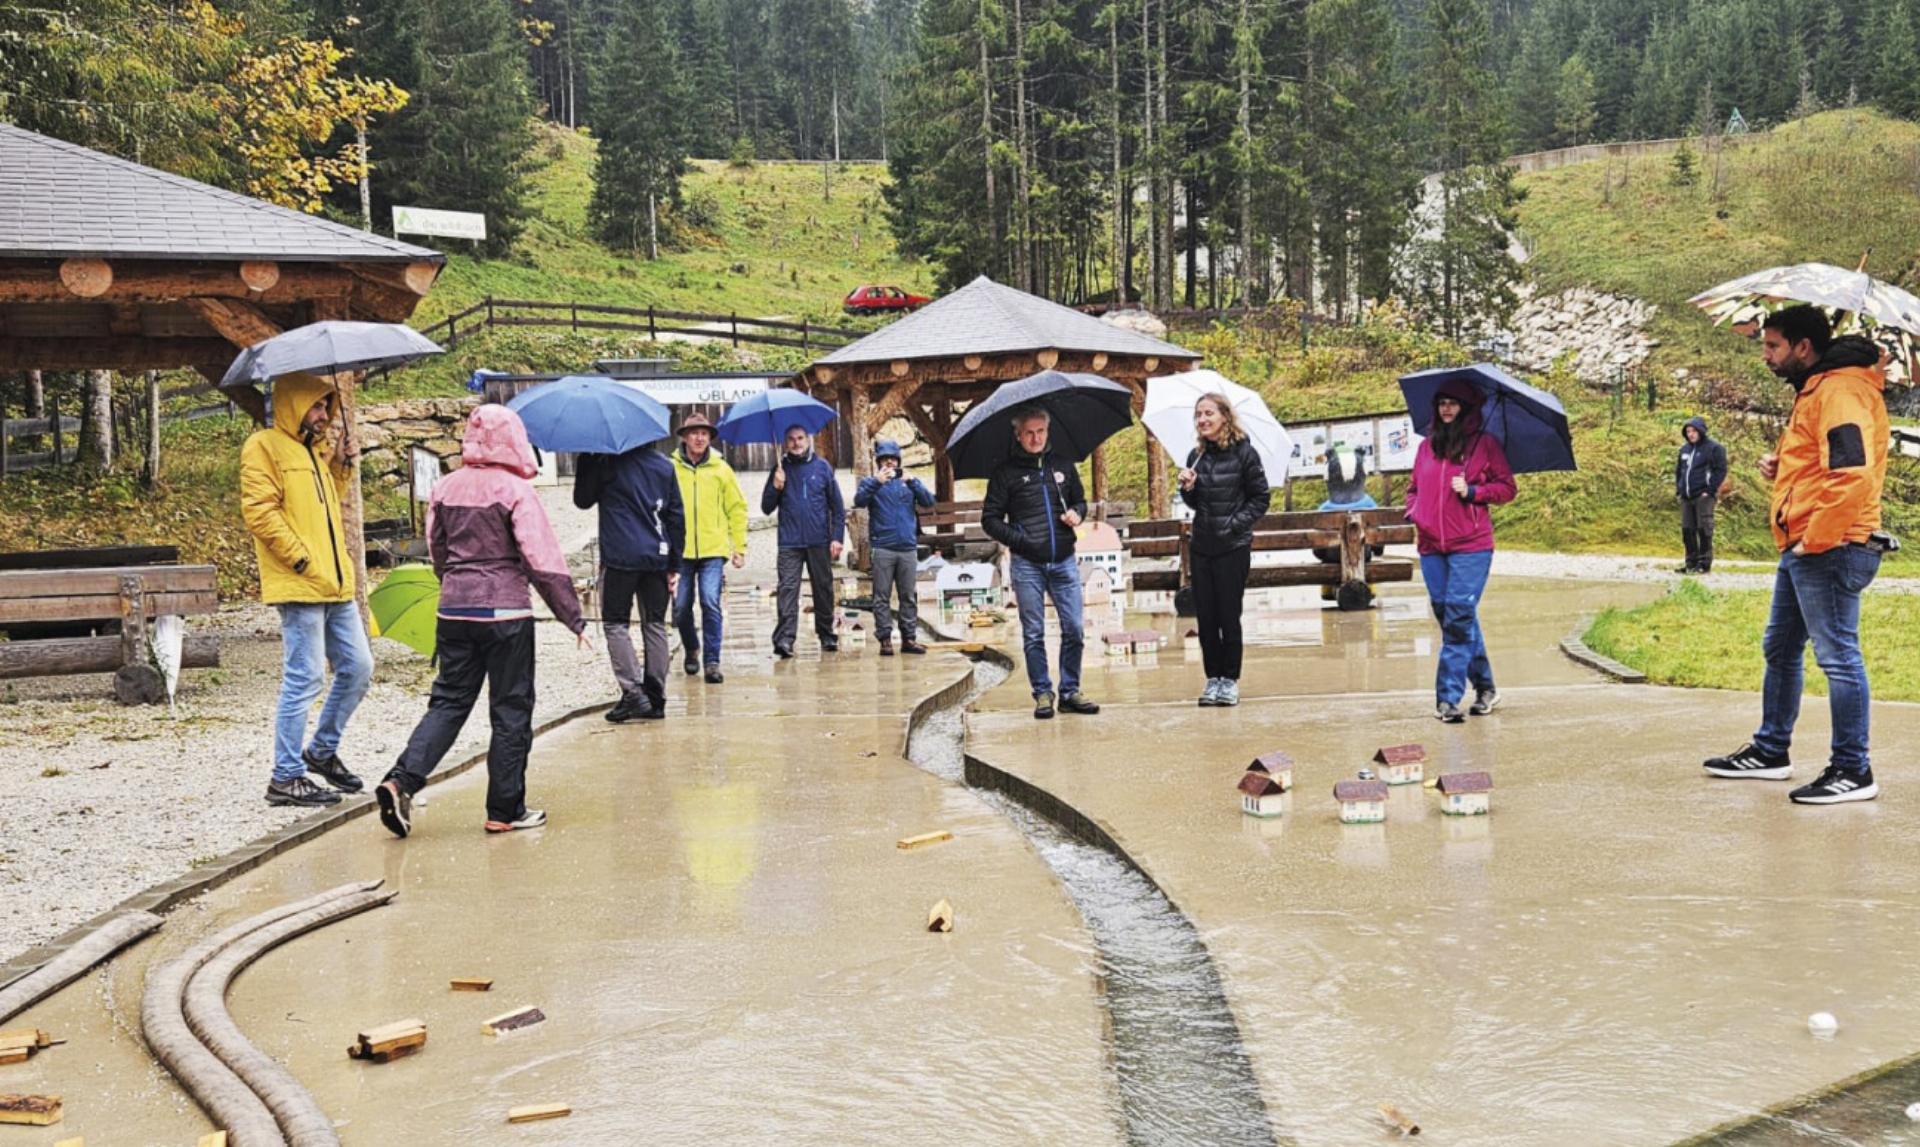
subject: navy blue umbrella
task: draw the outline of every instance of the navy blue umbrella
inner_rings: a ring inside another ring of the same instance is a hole
[[[957,478],[988,478],[1014,454],[1015,442],[1010,416],[1017,407],[1036,406],[1048,411],[1051,421],[1047,450],[1076,463],[1090,456],[1097,446],[1132,423],[1132,390],[1098,375],[1049,370],[999,387],[991,396],[973,406],[952,433],[946,449]]]
[[[670,414],[664,405],[635,387],[603,376],[570,376],[530,388],[516,396],[506,405],[521,417],[533,446],[552,452],[619,454],[669,436]]]
[[[402,324],[343,321],[321,321],[283,332],[246,348],[233,362],[219,384],[224,389],[243,388],[291,373],[326,375],[401,365],[425,356],[442,353],[442,348],[415,330]]]
[[[1460,367],[1431,369],[1403,376],[1399,380],[1417,434],[1428,435],[1434,415],[1434,397],[1444,383],[1466,383],[1486,396],[1480,409],[1483,430],[1501,443],[1511,469],[1517,473],[1576,470],[1568,415],[1556,396],[1518,380],[1488,363]]]
[[[716,426],[717,434],[726,442],[738,445],[748,443],[783,444],[789,428],[798,424],[810,435],[817,433],[838,415],[833,408],[798,390],[780,387],[754,395],[734,404]]]

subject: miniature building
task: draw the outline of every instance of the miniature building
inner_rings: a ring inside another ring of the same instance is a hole
[[[1349,780],[1337,782],[1334,788],[1334,795],[1340,806],[1340,820],[1347,824],[1384,822],[1386,815],[1386,800],[1388,789],[1386,782],[1379,780]]]
[[[1283,751],[1276,750],[1262,755],[1254,759],[1248,767],[1248,772],[1271,776],[1284,790],[1294,788],[1293,773],[1294,763],[1290,755]]]
[[[936,553],[918,562],[916,570],[915,593],[917,601],[924,603],[937,603],[939,596],[939,588],[937,582],[940,572],[949,564],[944,557]]]
[[[1380,767],[1378,771],[1379,777],[1391,785],[1418,784],[1423,780],[1426,754],[1423,746],[1416,743],[1380,748],[1372,758]]]
[[[1196,628],[1188,627],[1183,636],[1183,646],[1186,651],[1196,651],[1201,649],[1201,645],[1199,632]]]
[[[1441,796],[1441,812],[1451,815],[1480,815],[1490,812],[1490,793],[1492,782],[1490,774],[1484,771],[1443,774],[1439,777],[1437,788]]]
[[[1084,523],[1076,529],[1075,555],[1081,567],[1092,567],[1106,571],[1112,585],[1122,585],[1126,553],[1122,539],[1116,529],[1104,522],[1095,521]]]
[[[1083,607],[1104,606],[1112,603],[1113,579],[1103,568],[1084,563],[1079,566]]]
[[[847,630],[847,634],[850,647],[855,648],[863,647],[866,642],[867,634],[862,623],[856,621],[851,623]]]
[[[1129,653],[1137,655],[1156,655],[1163,640],[1162,636],[1156,629],[1112,631],[1101,635],[1109,655],[1117,656]]]
[[[1240,793],[1242,812],[1257,817],[1274,817],[1283,814],[1282,799],[1285,788],[1269,775],[1250,771],[1243,776],[1236,790]]]
[[[993,608],[1001,604],[1001,591],[995,568],[991,563],[953,563],[939,569],[936,580],[939,602],[943,609]]]

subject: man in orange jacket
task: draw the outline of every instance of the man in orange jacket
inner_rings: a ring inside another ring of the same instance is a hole
[[[1818,779],[1789,793],[1796,804],[1832,804],[1873,799],[1878,794],[1868,759],[1870,690],[1859,641],[1860,595],[1878,572],[1882,553],[1898,546],[1881,528],[1881,500],[1890,433],[1878,347],[1862,336],[1834,338],[1825,313],[1809,304],[1774,312],[1763,325],[1763,359],[1770,370],[1794,386],[1796,394],[1788,425],[1775,452],[1759,459],[1762,476],[1774,481],[1770,518],[1780,557],[1764,645],[1763,722],[1750,743],[1728,756],[1706,760],[1706,772],[1724,778],[1784,780],[1792,775],[1788,750],[1802,698],[1804,649],[1811,638],[1817,663],[1828,679],[1832,734],[1830,762]]]

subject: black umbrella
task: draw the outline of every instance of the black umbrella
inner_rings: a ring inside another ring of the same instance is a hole
[[[1052,419],[1047,449],[1065,460],[1076,462],[1086,459],[1099,444],[1132,424],[1132,391],[1099,375],[1049,370],[999,387],[991,396],[971,408],[953,432],[946,449],[957,478],[987,478],[1015,453],[1015,439],[1010,417],[1014,409],[1031,406],[1045,409]]]

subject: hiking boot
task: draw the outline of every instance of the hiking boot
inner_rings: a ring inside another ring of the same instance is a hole
[[[881,638],[879,641],[879,647],[880,655],[884,657],[891,657],[895,655],[894,647],[890,638]]]
[[[605,721],[617,724],[642,718],[646,701],[641,697],[624,695],[604,716]]]
[[[484,830],[490,835],[540,827],[546,823],[546,815],[542,809],[528,809],[519,819],[508,822],[490,820],[484,823]]]
[[[411,833],[411,798],[400,790],[396,782],[389,780],[377,785],[374,794],[378,804],[381,823],[395,836],[404,839]]]
[[[1706,772],[1713,776],[1734,779],[1788,780],[1791,776],[1792,766],[1788,755],[1784,753],[1777,755],[1768,754],[1749,743],[1727,756],[1707,759],[1703,764]]]
[[[1468,711],[1472,716],[1482,716],[1490,714],[1501,703],[1501,697],[1497,689],[1489,687],[1483,690],[1476,690],[1475,698]]]
[[[704,681],[708,684],[720,684],[724,682],[725,678],[718,664],[712,664],[705,667]]]
[[[1054,700],[1054,694],[1050,692],[1043,692],[1035,695],[1034,718],[1039,719],[1050,719],[1055,715]]]
[[[1466,717],[1457,704],[1452,702],[1441,702],[1436,705],[1435,717],[1444,723],[1463,723]]]
[[[319,787],[304,775],[288,781],[271,781],[266,792],[266,802],[272,806],[288,806],[321,807],[337,804],[342,799],[339,794]]]
[[[821,648],[822,652],[837,652],[839,649],[839,643],[837,637],[826,637],[821,639]]]
[[[654,721],[665,720],[664,698],[658,700],[643,697],[637,700],[635,718],[642,721]]]
[[[310,775],[318,775],[336,790],[346,793],[358,793],[365,787],[362,779],[348,769],[336,754],[330,754],[324,759],[318,758],[303,750],[302,758]]]
[[[697,652],[688,649],[683,656],[683,670],[686,675],[692,676],[700,673],[700,664]]]
[[[1794,803],[1822,805],[1871,800],[1877,797],[1878,789],[1870,770],[1851,771],[1830,765],[1815,782],[1792,791],[1789,796]]]
[[[927,653],[927,647],[909,638],[903,638],[900,649],[903,654],[914,655],[923,655]]]
[[[1219,707],[1233,707],[1238,705],[1240,699],[1237,680],[1222,678],[1217,692],[1215,704]]]
[[[1060,701],[1060,708],[1071,713],[1087,715],[1097,714],[1100,710],[1100,705],[1087,698],[1082,692],[1076,691],[1064,696]]]
[[[1219,692],[1222,679],[1218,678],[1209,678],[1197,700],[1197,706],[1202,707],[1214,707],[1218,705]]]
[[[777,657],[782,660],[791,659],[794,655],[793,651],[791,647],[776,645],[774,651]]]

